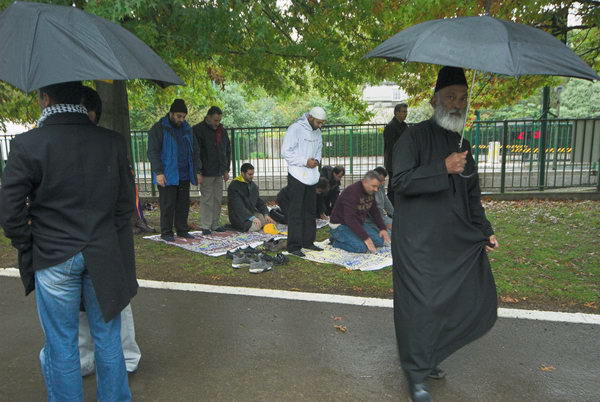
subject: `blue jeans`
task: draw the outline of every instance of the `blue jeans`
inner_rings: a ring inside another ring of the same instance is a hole
[[[40,353],[41,366],[48,393],[48,401],[83,401],[83,384],[80,372],[80,362],[78,344],[79,310],[82,295],[95,345],[97,384],[97,401],[131,401],[131,396],[120,337],[121,319],[119,315],[106,324],[103,319],[90,276],[86,269],[83,255],[79,253],[65,262],[49,268],[36,271],[35,276],[37,309],[45,338],[45,344]]]
[[[366,253],[368,249],[365,243],[346,225],[342,224],[335,229],[330,229],[331,241],[333,247],[356,253]],[[382,247],[384,243],[383,239],[379,235],[379,230],[371,224],[365,223],[362,226],[372,240],[376,248],[377,247]]]

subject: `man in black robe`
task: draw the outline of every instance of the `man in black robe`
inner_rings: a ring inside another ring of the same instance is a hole
[[[424,383],[425,378],[443,378],[445,374],[437,365],[460,348],[483,335],[493,327],[497,317],[497,294],[487,254],[499,245],[480,201],[480,191],[477,173],[465,171],[465,166],[475,166],[467,140],[459,150],[460,135],[465,123],[467,100],[467,84],[462,68],[444,67],[440,71],[431,104],[436,111],[431,119],[408,128],[395,145],[393,163],[393,187],[395,194],[395,208],[392,239],[395,325],[401,363],[410,384],[411,398],[415,401],[430,401],[431,397]]]

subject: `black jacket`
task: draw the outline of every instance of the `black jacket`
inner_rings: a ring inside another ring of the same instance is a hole
[[[400,122],[394,117],[386,126],[383,133],[384,139],[384,166],[388,173],[392,172],[393,164],[393,152],[394,146],[396,142],[404,132],[408,126],[405,122]]]
[[[104,319],[108,321],[117,315],[137,292],[131,219],[134,209],[134,185],[126,154],[126,146],[123,136],[113,131],[95,126],[84,113],[61,113],[49,116],[42,127],[16,136],[11,142],[11,150],[2,178],[0,193],[0,222],[7,236],[19,253],[19,268],[27,295],[34,289],[34,271],[50,267],[64,262],[81,251],[87,268],[91,276]]]
[[[325,177],[329,182],[329,188],[328,192],[320,194],[317,198],[317,205],[318,213],[317,215],[319,218],[321,213],[324,213],[329,216],[331,215],[337,199],[341,191],[340,190],[341,183],[336,180],[333,176],[333,166],[325,166],[321,168],[320,175],[321,177]]]
[[[264,201],[259,196],[259,187],[253,182],[248,183],[240,181],[236,177],[228,187],[228,213],[230,222],[232,226],[239,230],[247,231],[252,224],[248,219],[258,213],[268,215],[269,212]]]
[[[231,148],[229,139],[226,130],[223,128],[222,140],[218,146],[216,142],[216,131],[204,121],[193,126],[193,133],[196,138],[200,148],[200,156],[202,167],[201,169],[203,176],[212,177],[221,176],[226,172],[230,172],[231,156]]]

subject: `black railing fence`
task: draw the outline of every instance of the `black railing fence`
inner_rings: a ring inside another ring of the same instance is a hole
[[[477,164],[482,192],[537,191],[570,187],[600,189],[598,177],[600,157],[600,118],[592,119],[578,119],[475,121],[466,134]],[[264,195],[275,195],[287,182],[287,165],[280,155],[281,144],[287,127],[248,127],[228,129],[232,147],[232,176],[238,173],[242,163],[249,162],[255,166],[255,180]],[[361,125],[336,125],[326,126],[322,129],[323,139],[322,165],[343,165],[346,169],[345,185],[357,180],[367,171],[383,164],[383,124],[366,124]],[[146,155],[147,147],[147,131],[131,131],[132,164],[136,174],[136,180],[141,196],[157,196],[157,190],[153,184],[150,166]],[[0,137],[0,168],[4,167],[10,148],[10,136]],[[192,196],[200,194],[198,188],[192,188]]]

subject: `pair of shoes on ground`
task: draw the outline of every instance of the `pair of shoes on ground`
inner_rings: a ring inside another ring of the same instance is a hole
[[[174,242],[176,237],[172,234],[161,234],[161,239],[168,242]],[[195,236],[194,236],[187,232],[180,232],[182,233],[177,233],[177,237],[188,239],[195,239]]]
[[[209,229],[202,229],[202,234],[205,235],[210,235],[213,231],[216,232],[226,232],[227,230],[225,227],[221,226],[220,226],[213,230]]]
[[[265,241],[263,245],[266,250],[270,252],[279,252],[285,250],[287,247],[287,240],[283,239],[270,239],[267,241]]]
[[[247,252],[243,250],[239,250],[232,255],[232,268],[237,269],[248,266],[250,273],[255,274],[270,271],[272,268],[273,263],[266,260],[262,254],[256,254],[251,252]]]
[[[306,256],[304,252],[300,249],[295,249],[297,250],[289,250],[288,252],[293,255],[300,257],[304,257]],[[311,246],[305,247],[304,248],[308,250],[315,251],[323,251],[323,249],[313,244]]]
[[[410,397],[413,402],[429,402],[433,401],[432,397],[427,387],[424,383],[418,383],[416,384],[409,381],[410,391]],[[428,378],[439,380],[445,378],[446,372],[439,367],[435,367],[428,376]]]
[[[281,253],[277,253],[275,257],[266,254],[262,254],[262,258],[269,262],[271,262],[275,265],[281,265],[286,264],[290,261],[289,260],[287,256]]]

